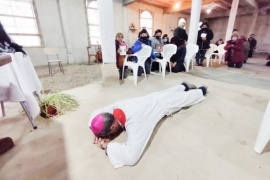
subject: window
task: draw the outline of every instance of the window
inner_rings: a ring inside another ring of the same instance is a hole
[[[32,0],[1,0],[0,3],[0,20],[6,31],[11,38],[13,40],[17,43],[21,45],[30,47],[31,46],[40,46],[41,44],[40,35],[38,30],[36,17],[35,14]]]
[[[152,36],[152,26],[153,22],[151,13],[148,11],[142,11],[140,17],[140,30],[144,28],[146,29],[149,34],[149,36]]]
[[[184,23],[185,25],[183,28],[184,29],[186,29],[186,21],[184,18],[180,18],[178,22],[178,26],[180,23]]]
[[[97,1],[92,1],[86,0],[87,10],[88,23],[89,31],[90,44],[93,45],[101,44],[101,39],[100,28],[99,19],[98,10]]]

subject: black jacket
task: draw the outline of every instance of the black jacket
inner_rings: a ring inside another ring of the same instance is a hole
[[[179,27],[177,27],[174,31],[173,37],[174,36],[175,37],[176,36],[183,40],[187,40],[186,41],[188,40],[188,36],[185,30]]]
[[[198,31],[197,44],[199,47],[199,49],[209,49],[210,47],[210,42],[213,38],[214,36],[212,30],[211,30],[207,28],[204,28]],[[203,41],[201,36],[203,32],[204,33],[206,34],[206,39],[207,40]]]

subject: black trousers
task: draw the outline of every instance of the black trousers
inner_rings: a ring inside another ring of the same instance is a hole
[[[227,63],[228,67],[232,67],[241,68],[243,64],[243,62],[239,62],[235,63],[230,61],[228,61],[228,65]]]
[[[205,56],[207,50],[203,49],[201,50],[199,50],[198,53],[197,53],[195,58],[196,60],[197,65],[202,65],[204,60]]]
[[[145,62],[145,66],[146,74],[150,74],[151,59],[150,56]],[[143,72],[143,68],[141,67],[139,67],[138,70],[138,76],[141,76]]]

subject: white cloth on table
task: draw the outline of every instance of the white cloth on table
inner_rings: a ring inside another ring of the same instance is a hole
[[[181,85],[179,85],[160,92],[155,92],[150,94],[146,96],[120,101],[112,105],[96,111],[90,116],[89,127],[92,120],[97,114],[104,112],[112,113],[114,108],[119,108],[123,110],[126,117],[126,121],[125,128],[128,135],[128,140],[124,143],[110,142],[107,147],[107,153],[111,163],[116,169],[125,165],[132,165],[136,164],[142,154],[157,123],[165,116],[176,112],[180,110],[181,108],[194,105],[204,100],[205,98],[201,90],[199,89],[187,91],[188,92],[184,91],[185,87]]]
[[[36,99],[33,94],[34,90],[40,95],[41,84],[34,69],[30,59],[28,56],[23,57],[22,53],[17,53],[13,54],[9,53],[12,59],[12,62],[0,67],[0,92],[1,90],[0,97],[0,101],[7,101],[18,102],[25,101],[25,104],[30,114],[33,119],[39,114],[40,110],[38,103]]]

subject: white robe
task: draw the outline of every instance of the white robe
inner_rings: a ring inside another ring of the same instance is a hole
[[[182,108],[194,105],[200,102],[206,98],[203,95],[202,90],[199,89],[187,91],[188,92],[184,91],[185,87],[182,85],[178,85],[160,92],[155,92],[150,94],[146,96],[124,100],[104,108],[96,111],[90,116],[89,127],[93,118],[93,117],[100,113],[105,112],[112,113],[114,108],[119,108],[123,110],[126,116],[126,120],[125,127],[128,137],[126,143],[110,142],[107,147],[107,153],[110,161],[116,169],[117,168],[127,165],[131,166],[136,164],[143,152],[156,125],[165,115],[169,115],[178,111]]]

